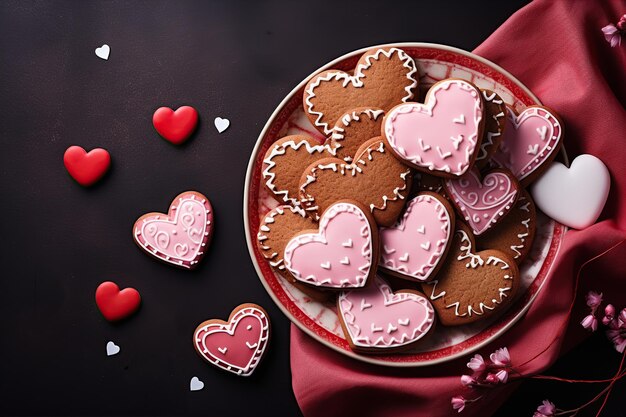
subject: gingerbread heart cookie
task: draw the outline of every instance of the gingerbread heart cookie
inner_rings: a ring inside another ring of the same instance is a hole
[[[428,192],[423,192],[408,202],[404,215],[400,219],[392,228],[380,228],[381,252],[381,259],[380,266],[399,277],[420,282],[428,280],[435,275],[440,266],[451,243],[455,220],[454,211],[446,199],[436,193]]]
[[[512,110],[508,108],[507,124],[499,150],[495,153],[494,158],[498,164],[507,168],[515,175],[523,186],[528,185],[549,167],[550,163],[556,156],[561,146],[563,134],[563,125],[554,111],[542,106],[530,106],[518,115]]]
[[[514,207],[510,210],[509,214],[490,230],[476,238],[478,247],[481,248],[487,248],[499,250],[511,257],[519,265],[525,259],[531,248],[533,243],[536,229],[536,212],[535,205],[529,193],[523,189],[519,189],[519,197]]]
[[[364,142],[374,137],[380,136],[381,126],[384,115],[383,109],[361,107],[344,113],[337,121],[327,142],[330,147],[336,150],[336,157],[351,163],[353,157]]]
[[[402,209],[411,186],[412,177],[410,169],[394,158],[388,150],[388,146],[382,137],[371,139],[363,144],[355,156],[353,164],[336,158],[326,158],[319,160],[307,168],[302,175],[300,183],[300,200],[307,213],[318,220],[319,214],[336,201],[343,198],[357,201],[369,209],[378,225],[389,226],[394,224]]]
[[[475,242],[469,227],[458,221],[447,262],[440,269],[435,280],[429,283],[423,283],[422,288],[433,305],[442,324],[448,326],[454,326],[470,323],[502,313],[513,300],[519,287],[519,272],[516,263],[502,252],[495,250],[486,250],[479,252],[475,252]]]
[[[255,304],[247,303],[234,308],[228,321],[216,319],[207,320],[199,325],[194,332],[193,339],[194,346],[198,354],[206,361],[217,367],[240,376],[248,376],[253,373],[265,353],[270,338],[270,324],[268,316],[264,309]]]
[[[462,177],[445,181],[444,185],[447,194],[469,225],[474,235],[481,235],[491,228],[509,213],[518,198],[520,186],[514,176],[508,171],[501,169],[496,169],[489,172],[481,178],[480,172],[475,167]]]
[[[168,214],[158,213],[149,213],[142,216],[136,221],[133,227],[133,237],[138,246],[147,254],[169,264],[187,269],[194,269],[205,254],[212,235],[213,227],[213,211],[209,200],[199,192],[187,191],[178,195],[171,203]]]
[[[312,124],[325,135],[330,135],[336,122],[344,112],[359,107],[375,107],[386,111],[398,104],[412,99],[417,88],[418,82],[417,70],[413,59],[399,48],[377,48],[368,51],[360,58],[354,70],[353,75],[337,70],[326,70],[314,76],[306,85],[303,97],[304,110]]]
[[[349,200],[342,200],[331,205],[321,216],[318,229],[302,231],[291,238],[284,249],[284,266],[298,281],[318,287],[331,289],[360,288],[366,285],[369,278],[375,274],[378,258],[378,231],[371,215],[357,203]]]
[[[480,91],[471,83],[458,79],[446,79],[433,85],[428,92],[424,103],[408,103],[399,105],[388,111],[383,122],[383,131],[395,155],[404,162],[420,170],[439,176],[451,178],[461,176],[472,167],[482,139],[484,120],[484,106]]]
[[[291,135],[278,140],[267,150],[263,163],[263,176],[267,187],[278,201],[294,205],[298,204],[299,183],[303,170],[312,163],[324,157],[332,157],[337,155],[331,146],[318,144],[315,139],[302,135]]]
[[[481,169],[486,166],[490,159],[498,149],[503,138],[503,133],[506,126],[506,122],[507,106],[499,95],[490,90],[481,90],[481,92],[485,106],[485,124],[483,138],[480,145],[478,154],[476,157],[475,166]]]
[[[405,350],[428,334],[434,326],[435,314],[433,307],[424,295],[414,290],[402,290],[394,293],[385,280],[376,275],[373,285],[367,288],[340,293],[337,301],[339,317],[345,336],[353,350],[368,353],[388,353],[396,351]]]
[[[287,244],[292,237],[303,230],[317,229],[317,225],[304,211],[302,208],[288,205],[283,205],[275,208],[268,212],[261,220],[257,237],[257,246],[263,256],[269,263],[281,276],[289,281],[301,291],[311,298],[320,301],[324,301],[328,299],[328,294],[318,291],[310,286],[302,284],[296,280],[284,266],[284,251]]]

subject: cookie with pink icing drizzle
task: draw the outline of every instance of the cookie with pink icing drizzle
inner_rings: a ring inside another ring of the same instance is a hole
[[[446,199],[435,193],[429,192],[423,192],[408,202],[404,215],[400,219],[392,228],[380,228],[381,254],[380,266],[399,277],[420,282],[428,280],[435,276],[437,271],[441,264],[450,245],[455,218],[454,211]]]
[[[400,103],[405,102],[413,98],[418,86],[418,74],[414,60],[401,49],[392,47],[372,49],[364,53],[355,67],[352,75],[340,70],[333,69],[324,71],[316,75],[307,83],[303,96],[303,104],[305,112],[313,125],[325,135],[330,135],[333,130],[333,126],[344,112],[359,107],[376,107],[385,111]]]
[[[433,307],[424,295],[414,290],[402,290],[394,293],[388,283],[380,277],[376,276],[373,284],[364,289],[342,292],[337,301],[339,317],[347,340],[353,350],[368,353],[387,353],[405,350],[413,346],[422,339],[433,329],[435,322],[435,312]]]
[[[133,226],[133,237],[138,246],[149,255],[168,264],[187,269],[194,269],[205,254],[211,238],[213,229],[213,211],[209,200],[199,192],[187,191],[178,195],[171,203],[168,214],[158,213],[148,213],[140,217]]]
[[[561,146],[563,137],[563,124],[554,111],[542,106],[529,106],[517,116],[513,110],[508,109],[507,124],[500,147],[493,157],[498,164],[510,170],[517,178],[524,187],[529,184],[549,167],[550,163],[556,156]]]
[[[247,303],[234,308],[227,322],[217,319],[207,320],[199,325],[194,332],[193,339],[194,346],[197,352],[204,360],[217,367],[240,376],[248,376],[253,373],[265,353],[270,337],[270,323],[269,318],[265,310],[256,304]]]
[[[433,305],[441,324],[448,326],[453,326],[466,324],[498,315],[504,312],[512,302],[519,288],[519,271],[515,262],[505,254],[499,251],[490,249],[479,252],[475,251],[475,242],[472,233],[464,223],[457,221],[454,236],[447,260],[438,273],[436,279],[431,282],[421,284],[423,290]]]
[[[484,106],[480,91],[471,83],[458,79],[446,79],[433,85],[428,92],[424,103],[411,103],[401,104],[388,111],[383,122],[383,131],[395,155],[406,163],[420,170],[439,176],[452,178],[461,176],[473,166],[482,139],[484,120]]]
[[[378,258],[378,231],[371,215],[355,201],[343,200],[332,205],[321,215],[318,231],[306,230],[295,235],[287,244],[284,251],[284,267],[300,282],[326,289],[362,288],[367,283],[369,278],[375,274]]]
[[[445,188],[446,192],[459,212],[468,223],[474,235],[480,235],[484,233],[509,213],[517,200],[520,186],[514,176],[508,171],[501,169],[496,169],[489,172],[481,178],[481,174],[477,169],[473,169],[462,177],[445,181]]]

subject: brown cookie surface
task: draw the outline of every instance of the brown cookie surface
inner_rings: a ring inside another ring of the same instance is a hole
[[[383,138],[378,137],[365,142],[357,153],[353,163],[349,164],[342,160],[335,158],[324,158],[310,165],[303,173],[300,182],[300,200],[307,213],[318,220],[320,214],[336,201],[342,199],[349,199],[357,201],[369,209],[378,225],[387,226],[393,225],[402,210],[411,187],[412,176],[411,170],[396,159],[387,149],[387,144]]]
[[[534,203],[529,193],[525,189],[520,189],[520,194],[517,202],[514,207],[506,217],[493,228],[486,233],[476,238],[478,247],[481,248],[487,248],[499,250],[511,257],[519,266],[526,257],[531,249],[535,234],[536,228],[536,211]]]
[[[308,83],[305,89],[303,100],[304,109],[311,123],[323,134],[328,135],[332,133],[333,126],[345,111],[359,107],[377,107],[386,111],[395,105],[412,99],[419,83],[417,71],[414,60],[399,48],[375,48],[367,52],[361,57],[354,70],[353,75],[337,70],[328,70],[314,76]]]
[[[475,242],[470,229],[461,222],[457,222],[457,226],[448,258],[432,282],[422,284],[422,288],[433,305],[442,324],[448,326],[463,325],[500,314],[510,305],[519,287],[519,272],[516,263],[505,254],[496,250],[486,250],[479,252],[475,252]]]
[[[486,166],[489,160],[495,153],[498,149],[503,138],[503,134],[506,124],[506,119],[507,109],[506,105],[500,96],[491,90],[481,90],[486,114],[483,138],[475,162],[475,166],[481,169]]]
[[[350,162],[362,144],[368,140],[380,135],[382,121],[385,113],[382,109],[361,107],[349,111],[340,116],[334,126],[331,134],[327,142],[330,147],[336,151],[336,157],[344,160]]]
[[[263,175],[266,186],[278,201],[293,205],[297,204],[300,178],[304,169],[312,163],[322,158],[335,156],[335,151],[328,145],[321,145],[314,139],[304,135],[291,135],[278,140],[267,150],[263,163]]]

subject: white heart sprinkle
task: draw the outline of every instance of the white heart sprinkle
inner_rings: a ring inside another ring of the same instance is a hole
[[[190,391],[198,391],[203,389],[204,387],[204,383],[197,377],[195,376],[191,378],[190,385]]]
[[[214,121],[215,126],[219,133],[221,133],[225,131],[230,125],[230,121],[227,119],[219,117],[216,117]]]
[[[113,342],[111,341],[109,341],[106,346],[107,357],[108,356],[112,356],[118,354],[120,351],[120,347]]]
[[[95,55],[104,60],[108,60],[110,53],[110,47],[106,44],[105,44],[100,47],[95,49]]]

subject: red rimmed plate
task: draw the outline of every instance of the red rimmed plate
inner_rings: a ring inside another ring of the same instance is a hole
[[[467,355],[492,341],[502,334],[523,316],[541,289],[559,250],[566,228],[538,212],[536,237],[530,254],[520,268],[522,280],[520,294],[511,307],[504,315],[496,319],[452,328],[437,325],[435,333],[413,350],[402,354],[384,355],[365,355],[353,352],[346,341],[333,304],[327,304],[312,300],[274,272],[258,250],[255,242],[261,216],[279,204],[268,193],[262,183],[262,159],[269,146],[278,139],[288,134],[307,134],[321,141],[325,139],[310,123],[302,109],[302,95],[308,76],[287,95],[269,119],[259,137],[249,162],[244,192],[244,220],[247,243],[251,257],[261,281],[272,298],[288,318],[301,329],[320,342],[348,356],[367,362],[386,366],[403,367],[425,366],[443,362]],[[540,104],[539,100],[520,82],[502,68],[474,54],[458,49],[442,45],[421,43],[403,43],[383,46],[395,46],[401,48],[415,59],[420,73],[420,88],[424,90],[439,80],[452,77],[466,79],[481,88],[493,90],[518,111],[532,104]],[[314,73],[331,68],[337,68],[345,71],[353,69],[360,57],[369,47],[345,55],[329,63]]]

